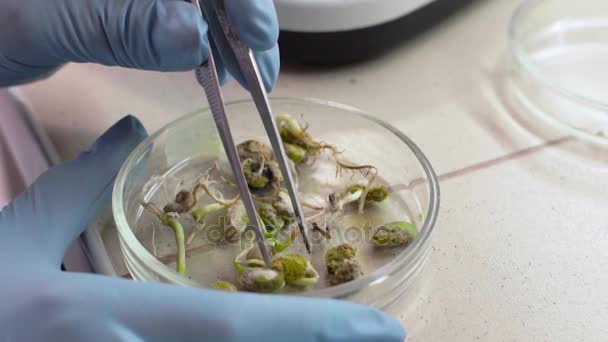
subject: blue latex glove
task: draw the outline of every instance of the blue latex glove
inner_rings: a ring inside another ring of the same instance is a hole
[[[127,117],[108,130],[90,149],[79,157],[45,173],[24,193],[0,213],[0,260],[4,261],[0,285],[0,341],[288,341],[403,341],[405,332],[398,323],[383,313],[365,306],[332,300],[227,292],[189,288],[156,283],[144,283],[98,275],[62,272],[59,267],[66,248],[83,230],[86,224],[107,205],[117,171],[134,146],[146,136],[145,130],[135,118]]]
[[[192,70],[208,58],[207,26],[192,3],[181,0],[29,0],[10,1],[0,1],[0,87],[27,82],[47,77],[67,62],[88,62],[148,70],[171,71]],[[272,0],[226,0],[226,8],[231,22],[243,42],[254,51],[265,83],[268,90],[274,85],[279,71],[278,22]],[[217,59],[221,79],[225,81],[227,75],[223,66],[243,84],[234,63],[222,61],[222,49],[226,45],[220,44]],[[204,0],[206,6],[212,0]],[[219,28],[212,23],[213,30]]]

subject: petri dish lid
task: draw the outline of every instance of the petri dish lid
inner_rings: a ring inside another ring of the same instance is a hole
[[[510,49],[514,63],[512,80],[517,97],[531,113],[535,114],[547,122],[583,139],[596,143],[608,145],[608,1],[584,0],[529,0],[523,2],[514,13],[509,27]]]

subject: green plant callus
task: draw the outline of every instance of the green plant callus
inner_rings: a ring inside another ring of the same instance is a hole
[[[259,205],[258,212],[268,231],[270,232],[280,230],[285,224],[285,220],[280,216],[278,212],[272,204],[264,203]]]
[[[247,159],[242,162],[243,171],[248,184],[250,188],[256,189],[260,189],[266,187],[270,181],[270,177],[269,172],[264,169],[260,170],[261,164],[256,162],[251,159]]]
[[[269,173],[269,177],[270,181],[278,187],[281,182],[283,181],[283,177],[281,172],[278,163],[273,160],[266,162],[267,172]]]
[[[342,244],[331,248],[326,252],[325,260],[329,278],[330,285],[337,285],[351,281],[359,277],[362,273],[360,264],[357,259],[356,255],[357,251],[355,246],[347,243]]]
[[[269,160],[273,160],[273,154],[271,148],[259,141],[251,139],[253,140],[247,140],[238,144],[237,149],[239,156],[240,160],[243,161],[246,159],[250,159],[256,162],[261,163],[262,159]]]
[[[306,257],[298,254],[290,254],[273,259],[273,269],[283,274],[286,284],[294,286],[309,286],[314,285],[318,281],[319,275]]]
[[[415,226],[411,223],[403,221],[397,221],[395,222],[387,223],[375,229],[372,238],[373,246],[382,247],[389,247],[406,246],[416,239],[417,233]]]

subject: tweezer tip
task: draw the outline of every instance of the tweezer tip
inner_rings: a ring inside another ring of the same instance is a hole
[[[311,254],[311,248],[310,243],[308,239],[308,237],[306,233],[306,229],[303,224],[300,224],[300,229],[306,250],[308,254]]]

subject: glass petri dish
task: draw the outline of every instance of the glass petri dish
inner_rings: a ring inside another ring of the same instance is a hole
[[[515,65],[512,78],[517,98],[529,111],[548,123],[582,139],[596,143],[608,145],[608,66],[605,61],[608,60],[608,2],[591,0],[572,1],[568,0],[529,0],[523,2],[514,13],[509,26],[510,49]]]
[[[313,137],[339,145],[346,160],[356,163],[371,162],[379,169],[379,174],[391,192],[391,203],[399,203],[380,210],[375,214],[406,217],[416,225],[418,232],[417,239],[405,248],[393,250],[380,256],[382,263],[368,263],[361,257],[365,274],[356,280],[333,287],[320,286],[293,295],[340,298],[385,309],[404,293],[425,265],[429,252],[429,240],[437,217],[439,205],[439,185],[431,165],[420,149],[405,135],[387,123],[348,106],[319,100],[283,98],[270,98],[275,113],[287,113],[306,122]],[[153,223],[140,204],[140,200],[152,201],[162,198],[171,198],[175,190],[184,179],[192,178],[207,161],[225,156],[210,111],[205,109],[184,116],[166,126],[143,141],[132,153],[119,172],[113,190],[112,204],[122,252],[128,270],[135,280],[155,281],[194,287],[209,287],[211,280],[232,280],[217,277],[218,269],[213,266],[221,254],[206,249],[209,244],[193,242],[188,251],[186,275],[180,275],[175,270],[174,259],[164,257],[176,249],[171,229],[151,228]],[[236,142],[253,138],[264,140],[265,133],[253,102],[247,100],[228,103],[226,108]],[[238,253],[243,246],[236,246],[229,252]],[[364,237],[355,235],[354,240],[366,242]],[[300,177],[300,185],[307,181],[304,177]]]

